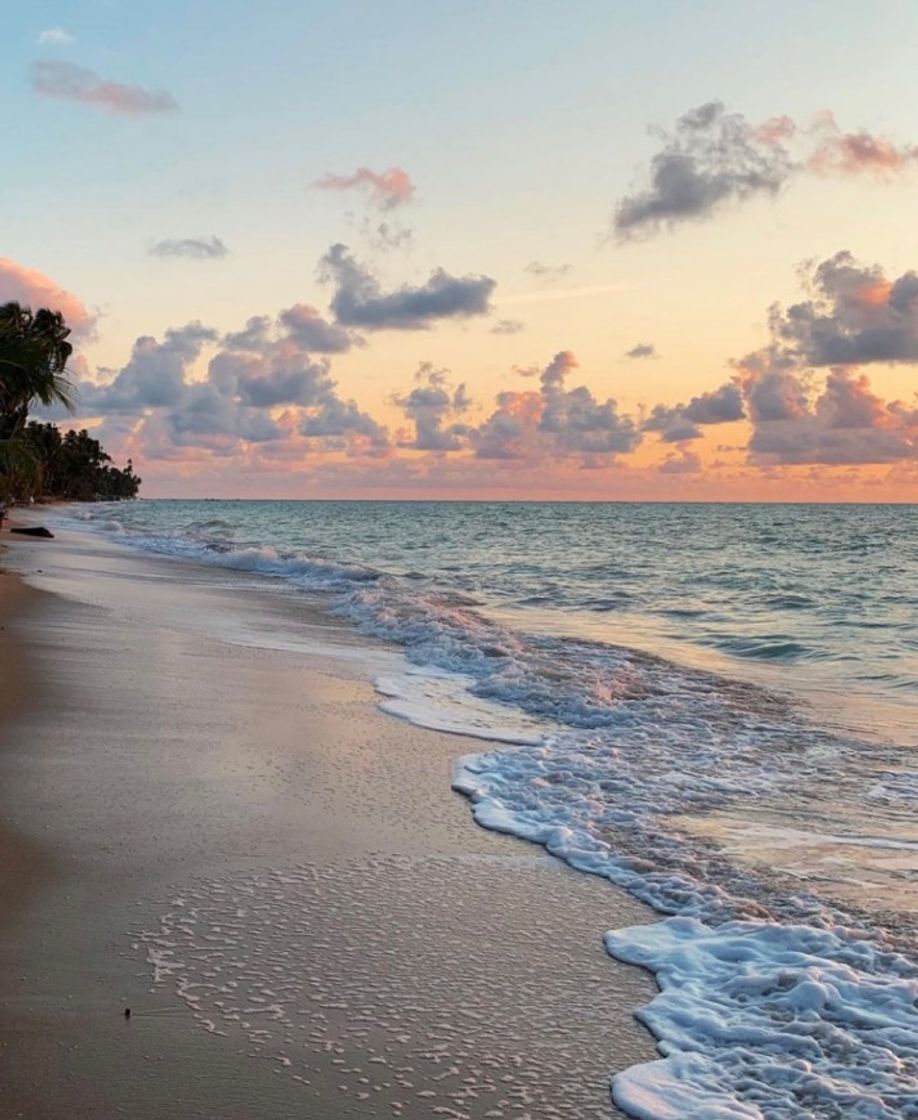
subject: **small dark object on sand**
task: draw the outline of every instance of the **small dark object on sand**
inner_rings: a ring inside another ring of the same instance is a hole
[[[42,526],[31,527],[13,528],[9,532],[22,535],[51,539],[54,539],[54,534],[49,530]]]
[[[131,1010],[128,1006],[124,1010],[124,1015],[125,1019],[129,1019],[131,1016]]]

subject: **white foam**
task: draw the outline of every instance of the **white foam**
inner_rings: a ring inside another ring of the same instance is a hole
[[[613,1098],[627,1113],[648,1120],[796,1120],[801,1116],[887,1120],[918,1116],[918,968],[907,957],[887,949],[862,931],[832,924],[830,908],[814,906],[809,925],[769,919],[722,920],[745,905],[737,894],[716,886],[703,859],[688,851],[680,868],[671,840],[641,814],[640,795],[632,786],[637,810],[631,822],[637,841],[630,856],[606,841],[622,823],[618,811],[604,802],[600,788],[608,769],[594,760],[592,774],[587,760],[557,740],[547,748],[466,757],[457,762],[453,786],[471,798],[475,817],[482,825],[539,843],[578,869],[607,877],[662,911],[681,915],[650,925],[607,933],[605,945],[614,957],[653,971],[662,992],[638,1014],[659,1040],[663,1059],[622,1072],[613,1083]]]
[[[378,677],[375,683],[378,692],[386,698],[378,704],[382,710],[422,727],[506,744],[535,744],[540,742],[548,731],[555,729],[550,723],[529,718],[520,709],[476,697],[471,690],[476,682],[468,676],[436,669],[412,666],[403,673]]]
[[[664,1060],[626,1070],[614,1083],[614,1100],[632,1115],[657,1120],[693,1117],[794,1118],[805,1116],[890,1120],[916,1115],[918,1107],[918,981],[907,961],[843,930],[823,930],[765,922],[730,922],[713,929],[696,919],[674,918],[606,935],[607,948],[615,957],[653,970],[662,991],[639,1015],[663,1044]]]

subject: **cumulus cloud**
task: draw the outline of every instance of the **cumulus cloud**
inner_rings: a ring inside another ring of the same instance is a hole
[[[682,407],[683,414],[689,419],[699,424],[712,425],[740,420],[744,417],[743,403],[740,391],[735,384],[727,383],[714,390],[703,393],[692,398],[688,404]]]
[[[308,438],[341,439],[357,436],[365,437],[373,448],[382,448],[388,445],[388,435],[386,429],[366,413],[361,410],[353,400],[343,400],[333,394],[328,394],[314,412],[304,418],[299,428],[300,434]]]
[[[631,418],[619,415],[616,401],[610,398],[604,402],[597,401],[590,390],[584,386],[568,390],[564,388],[565,380],[570,371],[578,365],[571,351],[558,353],[544,370],[541,379],[544,408],[540,421],[540,430],[553,434],[559,447],[567,451],[594,454],[622,453],[632,451],[640,441],[640,433]]]
[[[884,402],[872,392],[868,378],[855,367],[876,362],[918,363],[918,276],[910,271],[890,280],[878,265],[862,265],[845,250],[809,268],[803,276],[810,298],[785,308],[773,304],[769,313],[770,343],[735,363],[735,386],[742,394],[754,427],[748,448],[752,462],[786,464],[815,463],[831,464],[890,463],[918,456],[918,412],[914,403]],[[823,383],[818,380],[820,367],[831,367]]]
[[[62,27],[56,26],[41,31],[37,38],[37,42],[41,45],[52,45],[65,46],[74,43],[74,37]]]
[[[407,172],[400,167],[392,167],[382,172],[375,172],[365,167],[361,167],[349,175],[327,174],[313,184],[316,188],[324,190],[346,191],[356,189],[363,191],[371,204],[382,210],[390,210],[404,205],[413,199],[416,189]]]
[[[286,353],[282,349],[271,356],[270,362],[249,361],[240,363],[235,386],[236,395],[243,404],[259,408],[271,407],[282,404],[308,406],[320,403],[330,392],[333,386],[330,376],[330,368],[327,361],[309,361],[299,352]]]
[[[598,401],[586,386],[566,389],[566,380],[578,363],[571,351],[559,351],[540,373],[540,391],[504,392],[497,395],[495,412],[469,435],[477,457],[488,459],[514,459],[579,456],[583,458],[622,454],[634,450],[641,440],[641,432],[630,417],[620,415],[615,400]]]
[[[918,459],[918,400],[911,406],[898,402],[886,403],[874,394],[865,375],[858,376],[843,370],[833,370],[828,374],[822,391],[811,402],[800,385],[795,408],[768,420],[759,415],[748,445],[752,462],[783,464],[879,464]],[[754,390],[755,378],[746,383]]]
[[[229,249],[221,239],[215,236],[205,237],[161,240],[152,246],[149,251],[151,255],[163,257],[178,257],[198,260],[223,258],[229,254]]]
[[[163,417],[164,429],[172,442],[180,446],[207,446],[214,450],[221,447],[231,451],[239,438],[256,444],[281,438],[283,433],[271,416],[259,408],[238,403],[223,393],[211,381],[186,385],[181,398]]]
[[[60,287],[52,280],[40,272],[22,265],[11,259],[0,257],[0,302],[15,301],[35,311],[43,307],[60,312],[76,336],[92,334],[95,327],[96,318],[76,296]]]
[[[405,286],[385,294],[374,275],[352,257],[345,245],[339,243],[332,246],[321,262],[321,276],[335,285],[331,308],[338,323],[344,326],[372,330],[393,329],[412,330],[427,329],[435,320],[458,319],[489,313],[490,297],[496,285],[494,279],[484,276],[453,277],[441,269],[435,270],[424,284],[417,286]]]
[[[644,431],[658,432],[663,442],[668,443],[680,443],[700,438],[702,434],[700,427],[684,415],[681,406],[671,407],[660,405],[656,405],[642,425]]]
[[[631,359],[641,359],[654,358],[658,356],[654,345],[647,343],[638,343],[625,352],[625,357]]]
[[[184,327],[167,330],[161,342],[150,336],[142,336],[135,341],[129,361],[109,382],[102,384],[84,383],[78,386],[80,412],[86,413],[138,413],[147,408],[171,406],[181,400],[185,387],[185,375],[200,354],[204,345],[217,339],[216,332],[198,322],[192,322]]]
[[[740,420],[745,416],[742,394],[738,384],[727,383],[714,390],[694,396],[688,403],[671,406],[656,405],[643,424],[644,431],[657,431],[665,443],[680,443],[698,438],[702,435],[701,426],[712,425]]]
[[[249,318],[242,330],[226,334],[222,340],[223,346],[230,350],[259,351],[270,345],[272,321],[269,316],[254,316]]]
[[[771,308],[769,323],[775,346],[784,357],[801,366],[823,366],[918,361],[918,275],[913,271],[906,272],[894,280],[887,279],[880,266],[859,264],[849,251],[842,251],[812,267],[807,281],[812,297],[783,309],[776,305]]]
[[[476,456],[481,459],[508,460],[517,460],[540,457],[541,446],[538,436],[538,423],[543,407],[540,395],[534,392],[505,391],[497,394],[495,401],[496,407],[491,416],[471,434]]]
[[[755,423],[796,419],[807,415],[807,389],[800,377],[789,364],[776,356],[764,351],[748,355],[738,364],[737,383],[743,393],[748,404],[750,418]]]
[[[301,349],[325,354],[342,353],[363,342],[356,335],[336,324],[327,322],[314,307],[306,304],[297,304],[279,313],[279,322]]]
[[[658,128],[650,131],[661,140],[661,148],[652,158],[646,184],[619,200],[612,219],[612,232],[620,241],[646,236],[688,221],[707,219],[726,207],[752,198],[775,196],[796,173],[807,172],[821,175],[844,176],[868,172],[887,177],[902,171],[918,160],[918,146],[904,145],[866,131],[842,132],[830,112],[821,113],[811,125],[802,127],[787,116],[776,116],[756,125],[740,113],[728,112],[721,101],[710,101],[691,110],[678,119],[672,133]]]
[[[134,116],[178,111],[178,105],[171,94],[165,91],[151,91],[139,86],[127,85],[102,79],[92,71],[68,62],[53,60],[41,60],[33,63],[31,76],[33,91],[45,96],[75,101],[119,115]]]
[[[791,174],[793,164],[785,148],[757,130],[740,114],[727,112],[722,102],[712,101],[691,110],[679,118],[672,133],[658,132],[664,146],[652,158],[648,185],[620,200],[613,217],[613,229],[618,238],[631,238],[686,221],[706,218],[729,202],[739,202],[757,195],[775,195]]]
[[[146,335],[136,340],[128,363],[118,372],[102,371],[103,382],[83,377],[77,387],[81,414],[109,417],[120,431],[130,430],[148,457],[175,458],[178,449],[224,456],[239,452],[250,444],[266,445],[299,439],[301,452],[316,444],[359,450],[359,445],[378,451],[389,443],[385,428],[360,410],[353,401],[340,399],[327,357],[312,357],[306,344],[316,343],[340,349],[340,340],[326,332],[334,329],[319,319],[313,308],[297,305],[273,318],[262,316],[251,317],[242,330],[222,336],[198,323],[166,331],[161,341]],[[194,368],[207,344],[216,345],[203,376]]]
[[[415,424],[415,440],[408,446],[425,451],[454,451],[462,448],[471,430],[467,425],[445,422],[451,417],[458,417],[467,411],[471,403],[464,384],[453,387],[449,379],[448,371],[434,368],[430,362],[423,362],[414,376],[418,383],[408,394],[394,396],[394,401]]]
[[[82,415],[103,417],[103,432],[124,436],[120,451],[191,464],[238,455],[247,463],[295,463],[330,452],[333,463],[387,462],[385,478],[433,478],[449,462],[452,480],[485,478],[489,463],[505,462],[510,476],[519,469],[543,471],[545,480],[571,470],[607,470],[635,451],[646,433],[658,433],[665,457],[637,468],[647,477],[699,473],[702,460],[691,444],[709,427],[748,419],[747,462],[754,467],[836,466],[914,464],[918,459],[918,398],[886,401],[877,395],[854,361],[890,360],[918,362],[911,337],[918,300],[918,276],[910,271],[889,279],[876,265],[864,266],[843,252],[806,270],[807,298],[785,309],[771,308],[768,344],[734,364],[732,379],[675,405],[660,405],[636,419],[577,380],[578,362],[571,350],[559,350],[545,365],[516,371],[532,379],[522,391],[501,391],[480,420],[464,386],[430,362],[421,363],[409,388],[389,398],[409,422],[394,442],[385,427],[339,391],[331,366],[332,357],[360,343],[344,323],[326,321],[313,306],[298,303],[272,316],[251,316],[239,330],[220,336],[199,322],[167,331],[161,338],[140,337],[123,369],[78,377]],[[366,299],[389,300],[377,290]]]

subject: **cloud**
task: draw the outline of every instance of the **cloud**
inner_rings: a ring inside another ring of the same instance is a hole
[[[321,438],[326,440],[356,436],[366,437],[372,447],[381,448],[388,446],[388,436],[385,428],[360,409],[353,400],[343,400],[330,393],[316,411],[304,418],[299,428],[300,434],[310,439]]]
[[[689,419],[700,424],[710,425],[741,420],[744,416],[742,397],[738,387],[734,384],[728,382],[715,390],[706,392],[692,398],[688,405],[682,406],[683,414]]]
[[[281,351],[273,355],[267,365],[253,361],[243,364],[236,382],[235,391],[241,403],[258,408],[264,408],[282,404],[309,406],[319,404],[330,392],[334,384],[331,380],[327,361],[314,362],[306,360],[299,351],[288,355]]]
[[[146,408],[171,406],[179,402],[185,389],[185,374],[200,355],[205,343],[216,341],[217,333],[197,321],[183,327],[166,330],[162,343],[152,336],[141,336],[135,341],[129,361],[109,382],[101,385],[87,382],[78,385],[80,412],[85,415],[108,413],[137,413]]]
[[[670,407],[662,405],[656,405],[642,426],[643,430],[658,432],[664,443],[680,443],[700,438],[703,434],[699,426],[685,416],[682,410],[682,406]]]
[[[633,238],[687,221],[707,218],[727,203],[740,202],[756,195],[774,196],[792,173],[793,164],[785,148],[772,140],[770,133],[757,131],[741,114],[727,113],[722,102],[712,101],[691,110],[678,119],[673,133],[659,132],[664,146],[652,159],[648,186],[620,199],[613,218],[613,231],[621,239]]]
[[[221,239],[215,236],[208,237],[161,240],[151,247],[149,251],[151,255],[162,257],[181,257],[191,259],[218,259],[229,255],[229,249]]]
[[[41,45],[58,45],[63,46],[72,44],[75,41],[73,36],[64,29],[57,26],[40,31],[36,41]]]
[[[15,301],[34,310],[45,308],[60,312],[75,335],[90,335],[94,331],[96,318],[76,296],[60,287],[52,280],[37,270],[27,268],[8,258],[0,257],[0,302]]]
[[[471,439],[477,459],[516,460],[541,458],[544,454],[543,442],[539,437],[539,422],[544,406],[540,393],[529,391],[523,392],[503,391],[495,397],[496,409],[488,419],[471,433]]]
[[[702,463],[698,456],[690,450],[682,449],[678,455],[674,454],[669,454],[657,468],[658,472],[662,474],[696,474],[702,470]]]
[[[436,320],[465,318],[488,313],[490,297],[496,285],[494,280],[485,276],[453,277],[441,269],[435,270],[425,284],[416,287],[406,286],[389,293],[383,293],[374,275],[353,258],[345,245],[339,243],[332,246],[321,262],[321,276],[334,283],[336,289],[331,301],[331,307],[338,324],[370,330],[394,329],[409,330],[427,329]]]
[[[167,91],[152,91],[139,87],[104,80],[92,71],[67,62],[50,60],[39,60],[32,64],[32,91],[45,96],[76,101],[120,115],[134,116],[178,111],[178,103]]]
[[[533,260],[526,265],[524,271],[532,275],[541,280],[549,282],[559,280],[569,273],[572,266],[568,263],[556,265],[549,264],[538,260]]]
[[[782,310],[777,304],[770,309],[769,325],[775,352],[797,366],[823,366],[918,361],[918,274],[909,270],[894,280],[888,280],[878,265],[865,266],[857,262],[850,252],[842,251],[812,267],[807,281],[812,297]]]
[[[228,333],[222,340],[223,347],[230,350],[259,351],[270,345],[270,332],[273,320],[268,316],[253,316],[248,319],[242,331]]]
[[[850,464],[893,463],[918,456],[918,409],[899,401],[885,402],[873,393],[867,377],[855,369],[858,365],[880,362],[918,363],[918,275],[909,271],[890,281],[878,265],[864,266],[845,250],[817,264],[810,264],[802,277],[811,297],[784,309],[774,304],[769,310],[770,343],[735,362],[734,386],[743,396],[753,428],[748,447],[751,462],[759,464]],[[823,382],[818,382],[818,369],[831,367]]]
[[[663,441],[669,443],[679,443],[699,438],[702,434],[700,426],[717,424],[742,420],[745,415],[742,393],[738,384],[728,382],[717,389],[700,394],[692,398],[689,403],[672,406],[656,405],[642,426],[644,430],[659,432]]]
[[[340,393],[332,371],[333,356],[361,343],[343,323],[326,321],[313,306],[298,303],[273,316],[257,315],[223,337],[199,322],[136,341],[124,368],[89,376],[75,358],[82,416],[102,419],[102,434],[120,439],[115,452],[183,464],[182,470],[236,456],[247,470],[303,472],[305,460],[332,470],[348,462],[367,485],[470,485],[496,487],[501,476],[511,485],[556,489],[575,472],[622,470],[647,433],[658,433],[663,458],[630,461],[630,477],[661,485],[663,476],[715,474],[726,465],[703,460],[691,444],[709,427],[747,420],[746,464],[779,477],[773,468],[893,466],[902,478],[918,460],[918,394],[908,400],[883,400],[852,362],[833,362],[826,372],[818,363],[825,353],[872,355],[877,337],[894,332],[896,360],[918,362],[908,338],[918,302],[918,275],[909,271],[888,279],[878,265],[864,266],[843,252],[806,268],[807,299],[786,309],[772,307],[767,344],[734,364],[732,378],[677,404],[660,404],[636,418],[621,411],[615,399],[576,382],[579,364],[571,350],[558,350],[545,365],[516,371],[532,379],[525,390],[498,392],[482,420],[462,383],[428,361],[419,365],[412,384],[388,399],[408,421],[393,439],[383,424]],[[737,477],[754,478],[733,459],[725,466]],[[344,261],[366,276],[343,249]],[[368,300],[389,300],[377,290]],[[213,347],[204,365],[204,346]]]
[[[540,391],[498,393],[496,410],[481,426],[469,433],[477,458],[512,459],[582,456],[605,457],[630,452],[641,442],[641,432],[630,417],[620,415],[615,400],[598,401],[587,387],[565,388],[567,377],[579,364],[571,351],[559,351],[542,370],[540,376]]]
[[[540,375],[543,391],[561,389],[568,374],[580,365],[572,351],[566,350],[557,352],[547,366],[541,371]]]
[[[910,407],[900,402],[884,402],[872,392],[867,376],[834,369],[827,376],[824,387],[811,402],[803,386],[799,385],[794,408],[768,418],[758,413],[749,445],[751,462],[786,465],[809,464],[885,464],[918,459],[918,407]],[[747,391],[755,391],[756,378],[746,381]]]
[[[171,441],[181,446],[204,446],[233,448],[238,437],[258,444],[283,437],[283,432],[270,415],[255,407],[241,406],[219,391],[211,382],[187,384],[179,401],[163,418]]]
[[[490,333],[501,335],[513,335],[525,330],[525,325],[522,321],[515,319],[499,319],[490,330]]]
[[[721,101],[711,101],[691,110],[678,119],[673,131],[651,130],[663,142],[659,151],[653,156],[645,185],[620,199],[612,217],[612,233],[621,241],[647,236],[686,222],[707,219],[727,207],[757,197],[775,196],[797,173],[813,173],[824,176],[847,176],[868,172],[884,178],[900,173],[918,161],[918,146],[901,144],[866,131],[842,132],[829,112],[820,113],[812,124],[803,128],[786,115],[774,117],[755,125],[740,113],[728,112]]]
[[[806,388],[796,373],[789,366],[771,358],[766,352],[749,355],[738,364],[737,384],[744,394],[749,408],[749,414],[754,423],[791,420],[806,416],[808,408]]]
[[[832,175],[839,176],[869,173],[882,177],[887,177],[901,172],[918,160],[918,145],[898,145],[888,138],[874,135],[864,130],[853,132],[842,132],[838,127],[831,113],[824,113],[813,131],[819,139],[817,147],[807,159],[807,169],[821,175]]]
[[[647,343],[638,343],[625,352],[625,357],[631,359],[640,359],[655,358],[658,356],[654,345]]]
[[[351,332],[335,324],[327,322],[314,307],[306,304],[297,304],[279,314],[278,321],[301,349],[326,354],[347,352],[355,345],[363,344],[361,340]]]
[[[268,316],[255,316],[250,318],[242,330],[228,333],[222,340],[223,347],[230,351],[247,351],[261,354],[276,351],[280,339],[286,339],[296,350],[324,354],[344,353],[356,346],[364,345],[363,340],[351,332],[324,319],[314,307],[306,304],[296,304],[279,312],[275,322]]]
[[[303,344],[307,341],[332,343],[322,331],[334,330],[305,305],[297,305],[275,317],[252,316],[242,330],[222,337],[198,323],[166,331],[162,341],[144,335],[135,342],[127,365],[103,382],[83,376],[78,385],[80,414],[104,416],[109,429],[136,440],[137,450],[151,458],[170,459],[199,452],[224,457],[244,452],[249,445],[298,446],[303,454],[312,446],[335,447],[358,455],[364,448],[376,455],[389,444],[386,429],[359,409],[353,401],[340,399],[327,358],[313,358]],[[208,343],[219,344],[202,377],[194,367]]]
[[[356,189],[362,190],[367,194],[369,203],[382,210],[391,210],[410,202],[414,197],[416,189],[407,172],[399,167],[392,167],[382,172],[375,172],[365,167],[361,167],[349,175],[327,174],[313,184],[317,189],[341,191]]]
[[[393,400],[415,424],[415,440],[408,446],[425,451],[452,451],[462,449],[470,430],[467,425],[455,424],[444,426],[448,417],[461,415],[467,411],[471,403],[464,384],[453,387],[449,380],[448,371],[434,368],[430,362],[423,362],[415,374],[415,380],[420,383],[407,394],[394,396]]]

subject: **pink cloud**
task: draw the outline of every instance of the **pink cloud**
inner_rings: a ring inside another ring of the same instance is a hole
[[[316,188],[326,190],[337,190],[362,189],[368,191],[371,203],[384,210],[393,209],[408,202],[413,198],[416,189],[407,172],[396,166],[382,172],[375,172],[365,167],[361,167],[349,175],[327,174],[313,184]]]
[[[170,93],[163,91],[151,91],[141,87],[104,80],[92,71],[64,61],[42,60],[34,63],[32,69],[32,87],[35,92],[45,96],[75,101],[103,109],[114,114],[131,116],[177,111],[179,106]]]
[[[60,287],[52,280],[39,271],[28,268],[8,258],[0,258],[0,302],[16,301],[35,310],[43,307],[60,312],[75,334],[91,334],[94,329],[96,318],[76,296]]]
[[[881,175],[892,175],[902,171],[918,160],[918,145],[897,145],[890,139],[861,130],[856,132],[840,132],[831,112],[825,112],[818,118],[815,131],[823,134],[823,138],[807,160],[807,170],[824,175],[848,175],[866,172]]]

